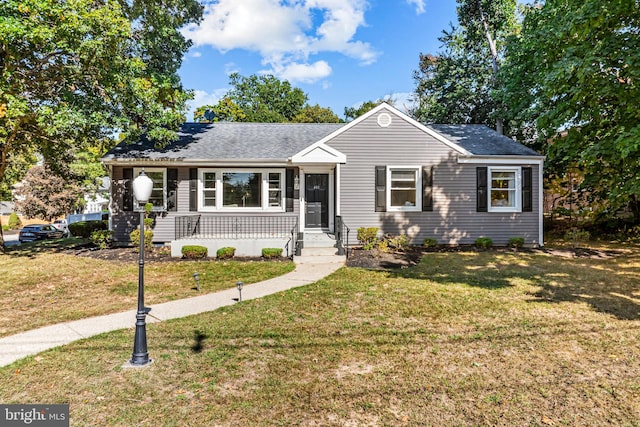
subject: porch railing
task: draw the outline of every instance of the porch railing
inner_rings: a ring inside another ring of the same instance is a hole
[[[348,259],[349,255],[349,237],[350,229],[344,222],[342,216],[336,216],[335,223],[335,233],[337,246],[339,255],[345,255]]]
[[[292,239],[294,245],[298,229],[298,216],[283,216],[267,215],[245,216],[188,215],[175,217],[175,238],[180,239],[184,238],[201,239],[213,238],[218,239],[258,239],[281,238]],[[293,230],[295,230],[295,237],[291,238]]]

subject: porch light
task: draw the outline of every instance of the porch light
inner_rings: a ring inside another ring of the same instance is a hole
[[[140,209],[139,260],[138,301],[138,307],[136,317],[136,325],[132,357],[129,363],[134,366],[145,366],[151,363],[147,349],[146,328],[146,314],[151,310],[144,307],[144,246],[145,242],[144,225],[145,214],[144,209]],[[149,201],[153,186],[152,180],[142,170],[138,177],[133,181],[133,187],[134,195],[141,208]]]
[[[238,281],[236,284],[239,292],[239,297],[238,302],[242,302],[242,295],[243,283],[242,281]]]
[[[294,190],[299,190],[300,186],[300,180],[299,176],[296,175],[294,178]]]
[[[196,287],[197,291],[200,291],[200,280],[199,273],[197,272],[193,274],[193,277],[196,284]]]

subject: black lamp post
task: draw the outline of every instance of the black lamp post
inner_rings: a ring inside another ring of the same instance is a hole
[[[238,281],[236,284],[239,292],[239,297],[238,302],[242,302],[242,295],[243,283],[242,281]]]
[[[146,330],[146,317],[147,311],[144,306],[144,247],[145,243],[144,226],[145,213],[144,206],[149,200],[152,192],[153,184],[152,180],[142,170],[139,175],[133,182],[133,189],[135,197],[140,207],[140,234],[139,257],[138,303],[138,307],[136,317],[136,326],[133,351],[130,362],[132,365],[141,366],[147,365],[150,361],[147,349]]]

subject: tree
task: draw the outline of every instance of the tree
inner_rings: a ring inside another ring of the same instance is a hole
[[[197,108],[194,113],[194,121],[202,123],[219,122],[217,121],[230,122],[241,122],[246,121],[246,115],[242,109],[229,97],[225,96],[215,105],[206,105]],[[207,112],[213,116],[213,119],[207,117]]]
[[[600,0],[551,0],[527,8],[521,33],[510,42],[508,61],[504,66],[505,98],[514,115],[524,121],[528,120],[535,124],[538,139],[547,145],[550,164],[557,171],[576,165],[585,176],[582,185],[594,197],[609,200],[611,212],[627,205],[632,209],[636,222],[640,222],[640,206],[638,202],[640,191],[640,124],[637,107],[640,103],[640,70],[637,53],[640,48],[640,4],[630,0],[612,2]]]
[[[118,132],[124,140],[136,140],[144,132],[161,145],[175,139],[178,125],[183,122],[189,93],[182,89],[177,73],[183,54],[190,45],[178,30],[187,24],[200,21],[202,8],[196,0],[130,0],[112,1],[76,0],[70,3],[53,0],[5,0],[0,5],[0,91],[0,183],[20,158],[26,158],[36,152],[43,156],[52,172],[62,173],[78,152]]]
[[[372,100],[366,101],[356,107],[345,107],[344,112],[345,117],[347,121],[351,121],[373,109],[379,105],[384,102],[388,102],[389,104],[393,105],[393,101],[390,97],[388,100],[380,99],[373,101]]]
[[[35,166],[28,171],[23,181],[23,185],[16,190],[16,198],[15,209],[23,213],[28,218],[39,218],[49,222],[58,217],[65,215],[73,210],[77,206],[82,195],[82,192],[79,186],[56,175],[47,166]]]
[[[293,121],[307,101],[308,97],[301,89],[292,87],[288,81],[282,81],[272,75],[266,75],[245,77],[233,72],[230,76],[230,83],[233,88],[225,96],[233,101],[246,116],[244,121],[251,122],[258,122],[277,123]]]
[[[329,108],[324,108],[317,104],[313,106],[306,104],[296,115],[293,120],[294,122],[301,123],[339,123],[339,117]]]
[[[504,48],[507,37],[516,31],[516,0],[458,0],[457,13],[460,27],[444,31],[439,40],[443,43],[444,51],[435,55],[427,54],[420,54],[419,69],[413,73],[416,84],[416,95],[419,105],[413,114],[420,120],[430,122],[455,123],[494,123],[497,131],[503,134],[504,122],[504,109],[500,103],[500,97],[493,94],[502,87],[499,78],[500,63],[504,57]]]

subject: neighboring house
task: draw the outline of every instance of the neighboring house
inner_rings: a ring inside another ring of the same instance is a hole
[[[100,177],[100,184],[97,189],[92,190],[84,193],[85,204],[82,213],[83,214],[101,213],[108,210],[109,203],[110,177]]]
[[[423,125],[387,104],[382,104],[349,124],[283,124],[237,123],[184,124],[177,141],[157,150],[150,141],[119,145],[102,157],[111,177],[111,225],[117,241],[126,242],[140,219],[130,185],[143,167],[155,184],[150,202],[154,205],[154,242],[171,243],[173,255],[179,256],[183,244],[202,244],[212,250],[222,246],[236,246],[238,254],[258,254],[263,247],[284,247],[290,254],[316,237],[326,234],[337,239],[338,247],[346,243],[346,229],[350,227],[349,244],[355,244],[356,229],[360,227],[379,227],[380,233],[407,234],[414,244],[421,244],[424,238],[436,238],[440,244],[471,244],[479,237],[490,237],[496,245],[506,245],[511,237],[523,237],[528,246],[543,245],[542,206],[542,171],[544,156],[482,125]]]
[[[0,215],[10,215],[13,211],[14,213],[14,203],[9,201],[0,201]]]

